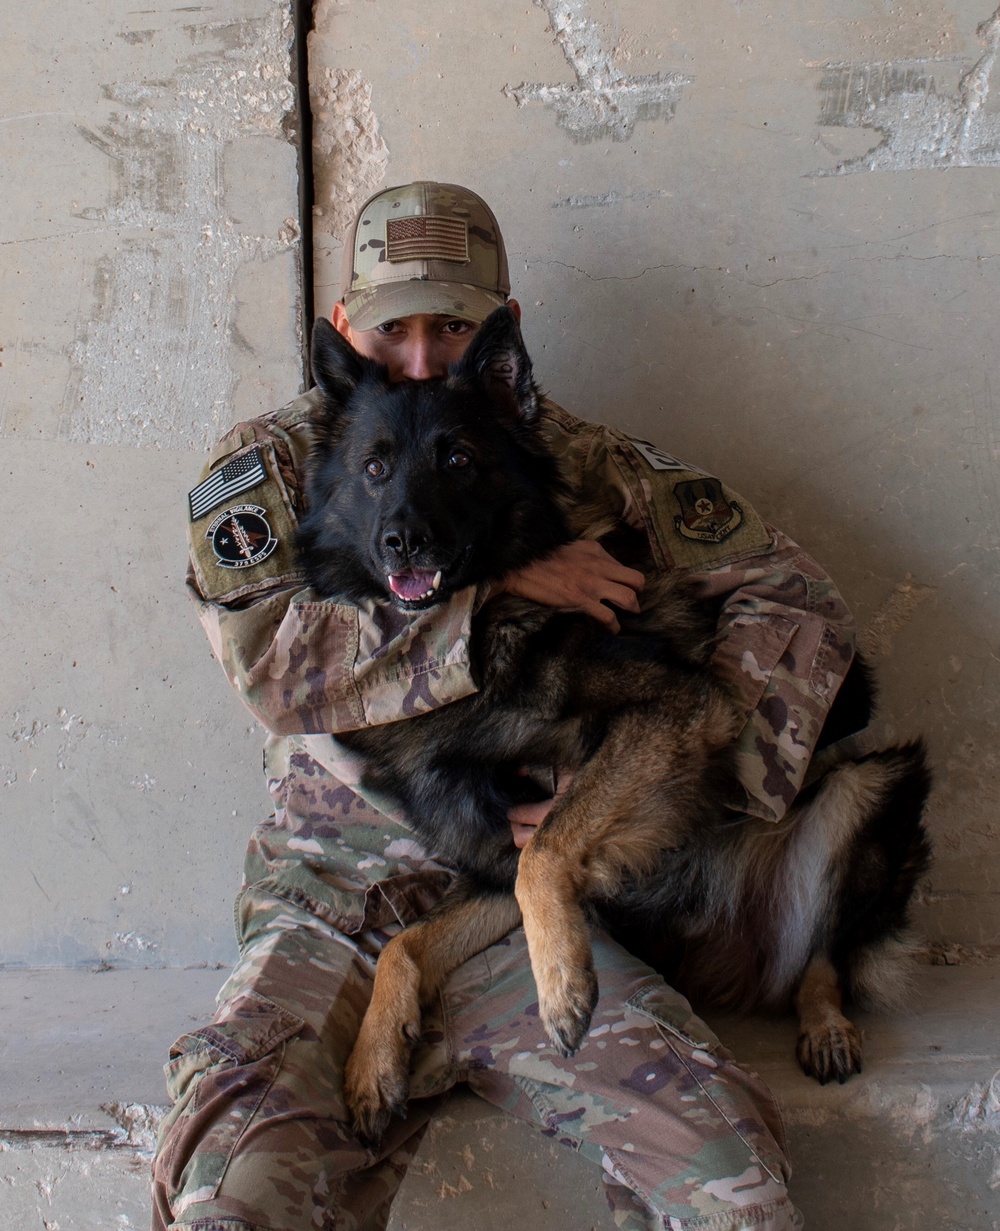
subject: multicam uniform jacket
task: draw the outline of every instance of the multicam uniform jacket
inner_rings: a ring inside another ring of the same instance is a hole
[[[470,640],[473,613],[489,594],[466,590],[439,606],[410,616],[378,602],[355,606],[317,599],[298,573],[293,546],[315,391],[272,413],[233,428],[214,450],[190,501],[191,560],[187,580],[216,657],[249,709],[269,732],[264,757],[277,820],[257,830],[248,855],[247,880],[268,883],[286,900],[301,894],[330,921],[350,934],[418,917],[441,891],[449,875],[423,853],[392,804],[361,786],[358,761],[335,737],[337,733],[420,714],[475,691]],[[853,657],[854,620],[830,579],[797,545],[764,523],[754,510],[718,479],[616,430],[583,422],[546,401],[541,425],[580,504],[646,531],[656,568],[687,573],[703,595],[721,603],[714,669],[733,687],[747,718],[737,744],[738,777],[744,792],[733,808],[776,822],[801,788],[822,724]]]

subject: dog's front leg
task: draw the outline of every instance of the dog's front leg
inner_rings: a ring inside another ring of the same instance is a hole
[[[460,877],[433,911],[392,939],[380,955],[376,968],[372,997],[345,1070],[345,1102],[359,1140],[370,1147],[380,1142],[392,1114],[404,1114],[408,1097],[410,1054],[421,1033],[421,1009],[434,997],[450,973],[471,956],[499,940],[517,926],[520,917],[516,901],[511,894],[486,893]]]
[[[562,1055],[569,1056],[579,1048],[588,1029],[598,993],[587,919],[581,906],[582,884],[573,861],[558,847],[545,842],[541,828],[522,853],[516,887],[516,896],[522,912],[531,965],[538,992],[539,1015],[549,1038]]]
[[[842,1012],[842,995],[839,975],[826,957],[814,957],[809,963],[795,996],[795,1003],[800,1025],[796,1051],[797,1058],[804,1072],[824,1084],[835,1078],[842,1084],[853,1074],[862,1071],[862,1043],[860,1031]]]
[[[680,842],[698,811],[705,772],[713,754],[729,742],[739,725],[728,700],[711,690],[701,690],[685,705],[638,707],[616,715],[595,755],[577,772],[568,789],[521,854],[515,892],[521,908],[539,999],[539,1012],[551,1041],[564,1054],[572,1054],[583,1042],[597,998],[588,923],[581,903],[592,897],[614,897],[624,876],[640,877],[654,873],[662,853]]]

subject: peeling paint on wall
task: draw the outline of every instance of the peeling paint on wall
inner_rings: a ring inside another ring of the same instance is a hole
[[[1000,166],[1000,115],[986,112],[985,104],[1000,45],[1000,7],[976,31],[986,50],[976,63],[960,74],[956,93],[939,93],[937,83],[930,71],[932,64],[947,68],[947,63],[939,60],[831,64],[819,85],[825,94],[819,121],[823,126],[872,128],[882,133],[882,140],[865,154],[812,174],[820,177],[866,171],[886,171]]]
[[[517,86],[505,86],[503,92],[520,106],[530,102],[539,102],[555,111],[558,122],[574,140],[585,142],[608,136],[617,141],[626,139],[640,120],[672,119],[684,87],[692,83],[693,78],[679,73],[663,73],[635,76],[627,76],[614,64],[612,53],[604,47],[599,27],[585,15],[586,0],[535,0],[536,6],[544,9],[550,19],[550,27],[576,77],[575,84],[523,83]]]
[[[385,177],[390,153],[379,131],[378,119],[372,108],[371,85],[356,70],[327,68],[311,75],[310,96],[313,123],[314,189],[314,231],[342,238],[361,204],[380,187]]]
[[[553,208],[586,208],[610,206],[625,201],[640,201],[670,197],[672,195],[667,189],[640,191],[624,194],[613,190],[599,194],[581,194],[568,197],[554,203]]]
[[[260,134],[284,141],[283,124],[295,101],[288,79],[292,31],[285,7],[274,5],[267,19],[195,26],[188,30],[196,51],[169,81],[126,81],[103,87],[108,98],[122,107],[99,132],[80,128],[81,136],[108,157],[116,180],[110,205],[82,211],[85,218],[103,223],[120,234],[114,254],[100,263],[93,289],[98,310],[82,330],[72,352],[74,376],[67,391],[59,434],[65,440],[137,447],[201,449],[217,438],[229,420],[235,378],[229,353],[236,273],[246,261],[267,259],[298,241],[294,219],[271,235],[243,234],[238,221],[228,216],[223,188],[226,145],[237,138]],[[220,42],[224,49],[207,56],[198,44]]]

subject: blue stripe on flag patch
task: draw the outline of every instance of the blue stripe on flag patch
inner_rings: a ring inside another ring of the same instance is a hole
[[[192,521],[196,521],[223,502],[265,481],[267,477],[260,448],[256,447],[214,471],[194,489],[189,494],[190,517]]]

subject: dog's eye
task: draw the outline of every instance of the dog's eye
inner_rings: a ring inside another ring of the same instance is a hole
[[[368,475],[373,478],[381,477],[385,471],[385,467],[383,463],[377,459],[371,459],[365,463],[365,470]]]
[[[455,469],[460,469],[468,466],[471,462],[471,458],[469,454],[462,450],[456,449],[449,454],[446,465],[450,468]]]

